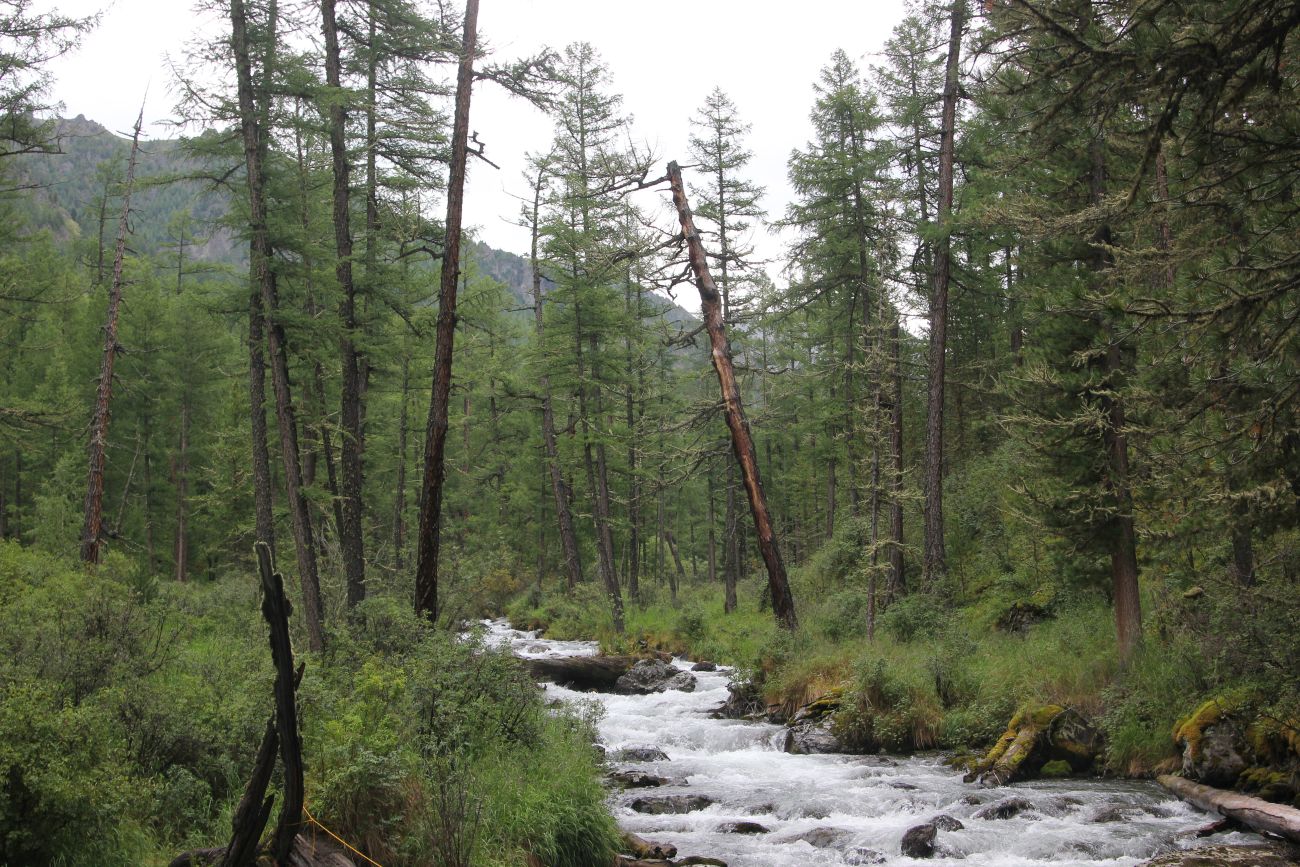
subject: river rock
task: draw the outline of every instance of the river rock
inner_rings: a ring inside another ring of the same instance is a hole
[[[665,752],[654,746],[631,746],[614,751],[609,757],[610,761],[619,763],[666,761],[670,759]]]
[[[906,856],[914,858],[929,858],[934,855],[937,830],[935,825],[928,823],[909,828],[903,836],[901,844],[901,853]]]
[[[623,832],[623,842],[625,849],[637,858],[644,859],[673,859],[677,853],[677,848],[673,845],[649,841],[631,832]]]
[[[629,805],[635,812],[654,815],[671,814],[681,814],[701,810],[713,804],[715,800],[706,796],[696,795],[666,795],[660,796],[638,798],[631,801]]]
[[[1053,761],[1065,761],[1073,772],[1081,772],[1091,767],[1100,749],[1101,737],[1100,732],[1076,711],[1055,704],[1023,710],[1016,714],[999,740],[984,758],[975,763],[964,779],[987,786],[999,786],[1036,777],[1044,766]]]
[[[1251,845],[1229,846],[1224,845],[1198,848],[1173,852],[1143,863],[1140,867],[1293,867],[1300,862],[1300,854],[1295,847],[1276,845]]]
[[[985,820],[1003,820],[1011,818],[1034,807],[1028,800],[1021,798],[1008,798],[986,807],[981,808],[973,814],[973,818]]]
[[[824,720],[802,722],[793,726],[787,730],[783,749],[785,753],[804,755],[842,753],[846,751],[843,742],[832,733],[830,720]]]
[[[759,687],[750,681],[733,681],[728,684],[729,697],[725,702],[710,713],[713,718],[726,719],[748,719],[760,717],[764,714],[765,708]]]
[[[760,823],[749,821],[736,821],[723,823],[717,826],[714,830],[718,833],[751,835],[754,834],[765,834],[770,832],[770,829]]]
[[[876,865],[885,863],[888,859],[885,855],[875,850],[863,847],[856,847],[845,855],[845,860],[846,864],[856,867],[862,867],[862,865]]]
[[[1215,699],[1204,703],[1188,718],[1179,722],[1174,731],[1173,738],[1182,751],[1182,776],[1207,785],[1223,788],[1232,787],[1247,768],[1250,751],[1246,738],[1245,725],[1236,718],[1236,705],[1229,700]]]
[[[1125,805],[1109,805],[1101,808],[1089,821],[1095,824],[1099,824],[1123,822],[1140,811]]]
[[[532,677],[575,689],[584,690],[609,691],[614,689],[618,680],[635,666],[637,659],[629,656],[611,656],[589,655],[563,657],[533,658],[524,660]]]
[[[965,826],[957,819],[947,814],[939,814],[929,820],[928,824],[933,824],[938,830],[947,831],[958,831],[964,829]]]
[[[806,842],[817,849],[829,848],[839,844],[849,837],[849,832],[845,829],[825,827],[818,827],[808,831],[783,837],[775,842],[781,843]]]
[[[727,862],[717,858],[704,856],[688,856],[673,862],[673,867],[687,867],[687,865],[707,865],[707,867],[728,867]]]
[[[671,781],[667,778],[639,771],[620,771],[609,774],[610,781],[626,788],[647,788],[668,785]]]
[[[671,664],[658,659],[644,659],[637,662],[615,682],[615,691],[626,694],[647,694],[661,692],[672,689],[690,692],[695,689],[696,683],[694,676],[687,672],[680,672]]]
[[[717,664],[711,661],[700,661],[691,666],[691,670],[695,672],[716,672],[718,667]]]

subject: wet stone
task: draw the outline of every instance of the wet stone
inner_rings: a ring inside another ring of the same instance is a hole
[[[974,818],[988,820],[1003,820],[1012,818],[1023,812],[1033,809],[1033,805],[1028,801],[1022,798],[1009,798],[983,808],[974,813]]]
[[[711,661],[698,661],[691,668],[692,671],[697,672],[713,672],[717,671],[717,664]]]
[[[620,771],[609,774],[609,778],[613,783],[628,788],[647,788],[668,785],[671,781],[667,778],[647,773],[635,771]]]
[[[701,810],[715,803],[713,799],[705,796],[695,795],[669,795],[633,799],[630,804],[631,809],[638,813],[658,815],[667,814],[682,814]]]
[[[863,847],[857,847],[846,854],[845,859],[846,864],[856,867],[862,867],[862,865],[876,865],[885,863],[887,860],[886,856],[875,850]]]
[[[817,849],[829,848],[840,844],[850,836],[847,830],[837,828],[819,827],[805,832],[780,838],[775,842],[782,843],[806,842]]]
[[[933,824],[938,830],[947,831],[956,831],[964,829],[965,825],[957,819],[947,814],[939,814],[929,820],[929,824]]]
[[[659,748],[652,746],[633,746],[617,750],[608,756],[610,761],[622,763],[666,761],[669,757]]]
[[[763,825],[756,822],[748,821],[737,821],[719,824],[715,829],[717,833],[736,834],[750,835],[755,834],[765,834],[770,832],[770,829]]]
[[[914,858],[931,858],[935,852],[936,826],[928,823],[909,828],[903,836],[900,848],[903,855]]]

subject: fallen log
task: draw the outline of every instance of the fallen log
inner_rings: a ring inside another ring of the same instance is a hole
[[[1226,818],[1235,820],[1255,831],[1276,835],[1300,844],[1300,809],[1273,803],[1238,793],[1214,788],[1172,775],[1157,776],[1157,782],[1172,793],[1184,800],[1204,810],[1216,813]]]
[[[572,688],[608,691],[613,689],[618,679],[629,671],[639,659],[629,656],[569,656],[571,657],[531,658],[525,660],[532,677]]]

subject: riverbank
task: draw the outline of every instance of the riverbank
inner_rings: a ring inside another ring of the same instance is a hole
[[[577,691],[548,683],[547,697],[594,708],[599,741],[616,784],[608,802],[622,829],[676,850],[679,857],[702,856],[720,859],[733,867],[775,867],[789,865],[912,864],[917,853],[905,854],[903,841],[912,830],[932,824],[930,859],[943,865],[1105,865],[1128,867],[1165,853],[1203,844],[1194,833],[1208,822],[1205,814],[1175,799],[1150,782],[1094,779],[1051,780],[993,789],[968,784],[936,754],[901,756],[805,755],[784,752],[785,727],[760,719],[724,719],[712,712],[730,696],[731,670],[699,671],[681,657],[671,664],[692,679],[689,687],[644,694]],[[523,657],[551,657],[595,653],[596,643],[540,638],[498,622],[488,626],[488,641],[507,644]],[[1251,846],[1259,843],[1256,836],[1231,832],[1214,837],[1216,845]]]
[[[1173,628],[1153,637],[1124,665],[1115,648],[1112,613],[1104,600],[1090,594],[1009,600],[1005,594],[980,594],[962,606],[920,593],[900,599],[881,613],[869,638],[861,594],[818,581],[817,563],[796,573],[801,629],[792,635],[776,628],[769,613],[750,602],[726,614],[718,588],[685,583],[674,600],[662,587],[643,587],[643,600],[626,606],[626,632],[614,632],[601,594],[586,584],[570,594],[559,588],[522,595],[506,608],[512,622],[556,639],[595,636],[607,653],[659,650],[733,665],[753,704],[748,711],[782,723],[809,709],[825,716],[826,726],[849,752],[907,753],[938,749],[975,758],[994,746],[1018,711],[1056,706],[1073,710],[1098,729],[1100,752],[1083,774],[1138,779],[1184,769],[1215,778],[1215,785],[1239,787],[1287,804],[1296,798],[1300,752],[1294,728],[1268,714],[1264,698],[1246,680],[1204,668],[1199,648]],[[1237,753],[1230,780],[1212,766],[1223,751]],[[742,582],[739,595],[743,601],[761,598],[758,582]],[[1206,728],[1225,749],[1202,749]]]

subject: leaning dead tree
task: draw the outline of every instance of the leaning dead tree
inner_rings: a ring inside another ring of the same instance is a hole
[[[93,564],[99,562],[101,537],[103,526],[103,500],[107,439],[115,360],[121,348],[117,339],[119,319],[123,293],[123,268],[129,224],[130,207],[143,115],[143,106],[134,127],[118,227],[108,307],[104,328],[104,349],[88,448],[89,466],[81,544],[81,558],[84,563]]]
[[[792,630],[797,627],[794,605],[784,564],[780,555],[770,514],[761,482],[756,452],[744,410],[733,364],[721,308],[721,297],[710,273],[704,250],[687,201],[680,168],[675,161],[668,164],[668,175],[674,202],[687,248],[689,263],[701,300],[701,309],[712,350],[712,362],[720,383],[725,419],[731,434],[732,445],[751,508],[757,542],[768,573],[769,587],[775,617],[781,627]]]
[[[232,818],[232,834],[227,846],[187,852],[176,857],[168,867],[251,867],[264,857],[286,867],[354,867],[353,862],[331,846],[325,846],[301,832],[305,825],[302,749],[297,717],[296,690],[302,675],[302,666],[295,671],[288,621],[292,609],[284,591],[283,576],[274,569],[270,547],[263,541],[255,544],[263,596],[261,610],[269,628],[269,642],[276,673],[274,687],[275,713],[268,721],[248,783]],[[261,841],[272,811],[274,796],[267,794],[278,754],[282,769],[282,804],[273,833],[265,843]]]

